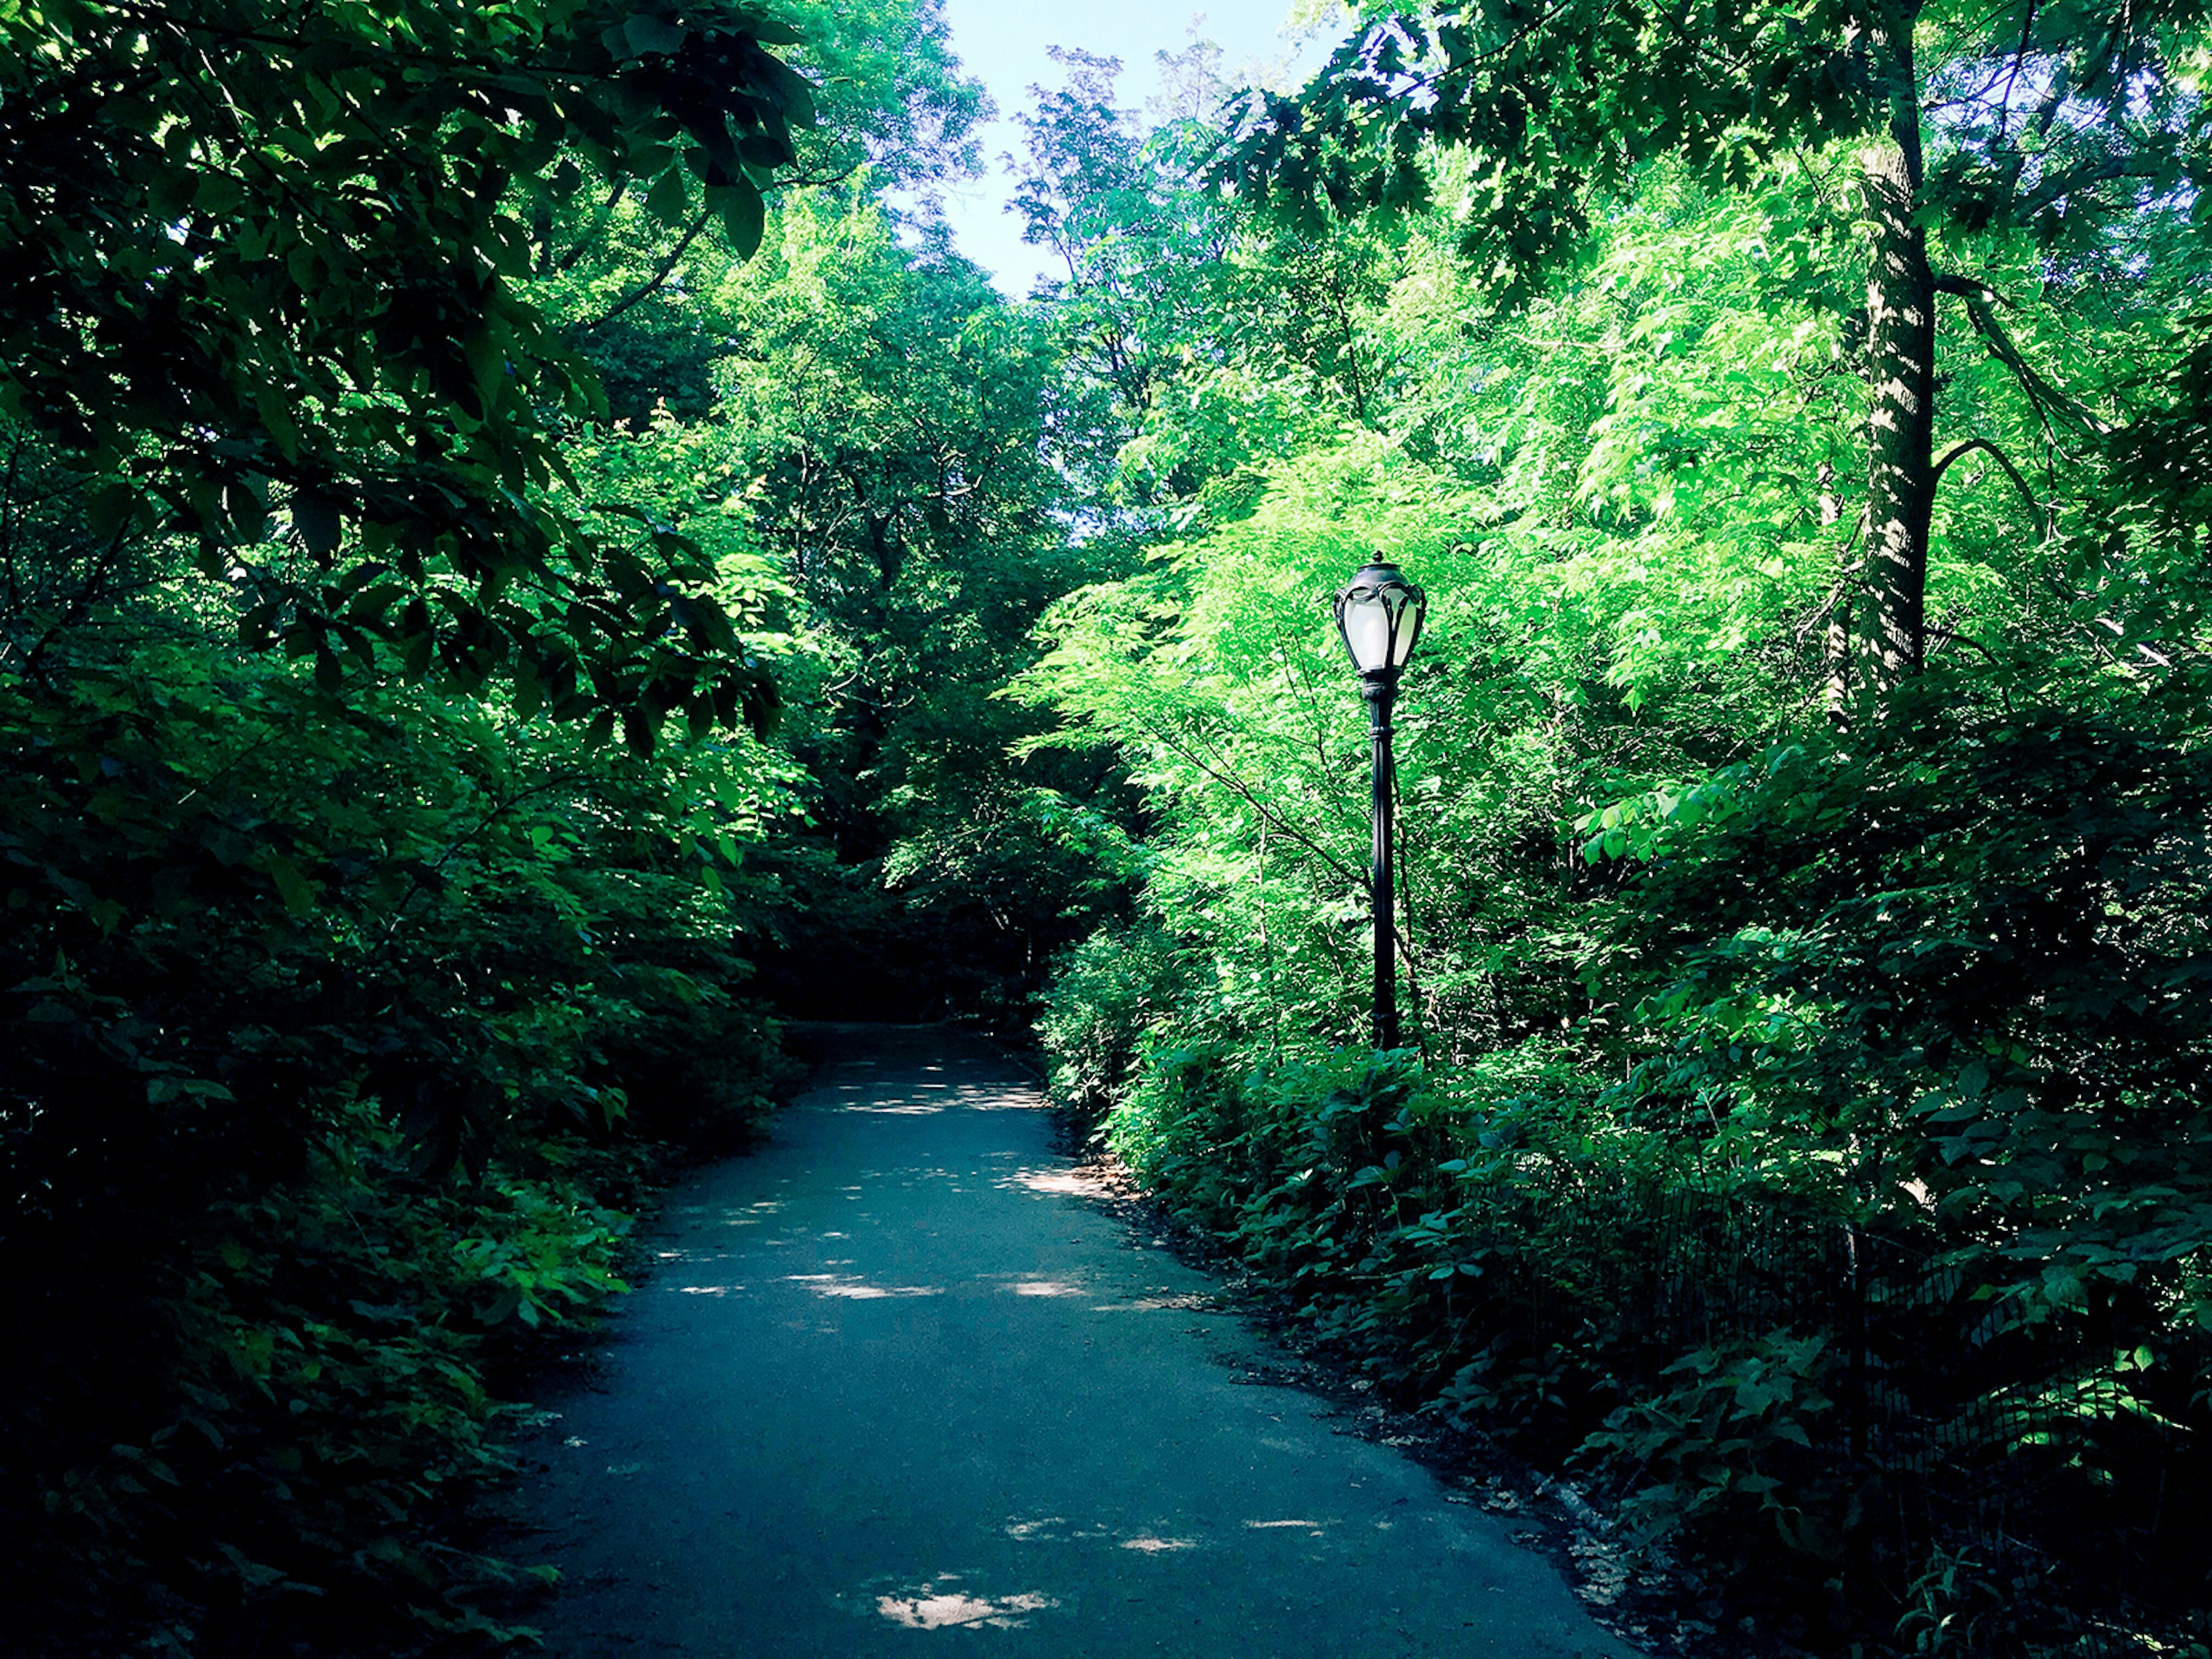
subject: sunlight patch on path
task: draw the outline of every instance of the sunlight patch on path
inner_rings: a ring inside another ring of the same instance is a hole
[[[1013,1630],[1025,1627],[1031,1614],[1059,1606],[1056,1599],[1033,1592],[993,1598],[973,1595],[949,1587],[958,1583],[958,1575],[943,1575],[903,1595],[886,1595],[877,1597],[876,1609],[882,1617],[908,1629],[933,1629],[958,1627]]]
[[[1114,1541],[1117,1548],[1147,1554],[1175,1553],[1200,1547],[1197,1540],[1145,1533],[1120,1536],[1114,1528],[1102,1525],[1072,1525],[1065,1517],[1054,1516],[1012,1521],[1004,1529],[1006,1535],[1019,1541],[1047,1544]]]
[[[1064,1167],[1032,1167],[1014,1170],[994,1184],[1004,1188],[1018,1188],[1042,1194],[1102,1198],[1112,1196],[1112,1190],[1105,1182],[1079,1170]]]
[[[902,1094],[866,1091],[859,1085],[846,1085],[823,1090],[813,1103],[817,1109],[834,1113],[880,1115],[935,1115],[949,1111],[1032,1111],[1041,1109],[1041,1099],[1033,1089],[923,1080]]]
[[[827,1273],[785,1274],[785,1280],[807,1285],[817,1296],[860,1300],[898,1297],[934,1297],[945,1293],[940,1286],[879,1286],[869,1284],[854,1275]]]
[[[640,1246],[649,1272],[554,1424],[530,1510],[566,1581],[547,1613],[545,1658],[932,1659],[911,1649],[996,1646],[969,1659],[1635,1659],[1590,1626],[1543,1559],[1510,1549],[1504,1522],[1451,1503],[1431,1474],[1345,1428],[1337,1404],[1289,1392],[1304,1369],[1237,1322],[1244,1298],[1180,1261],[1118,1177],[1071,1162],[1033,1091],[987,1062],[953,1064],[957,1036],[893,1033],[851,1037],[897,1052],[897,1065],[838,1073],[832,1059],[750,1158],[690,1173]],[[1142,1432],[1100,1434],[1099,1423],[1136,1421]]]
[[[1210,1293],[1182,1293],[1139,1297],[1123,1302],[1099,1304],[1091,1310],[1096,1312],[1149,1311],[1168,1310],[1203,1313],[1217,1313],[1225,1310],[1222,1297]]]

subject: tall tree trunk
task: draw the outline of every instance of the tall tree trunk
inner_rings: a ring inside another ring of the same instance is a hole
[[[1881,7],[1869,32],[1873,68],[1887,87],[1888,118],[1885,132],[1869,141],[1861,153],[1871,257],[1868,280],[1869,491],[1864,599],[1851,608],[1859,635],[1857,700],[1865,718],[1875,718],[1895,685],[1920,668],[1925,655],[1925,589],[1935,475],[1932,450],[1936,328],[1935,289],[1924,230],[1914,218],[1923,174],[1918,85],[1911,37],[1917,4]]]

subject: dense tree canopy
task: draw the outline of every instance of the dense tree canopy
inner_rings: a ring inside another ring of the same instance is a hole
[[[2092,1627],[2185,1652],[2212,1561],[2162,1490],[2202,1478],[2212,1432],[2212,773],[2209,22],[2198,5],[1375,7],[1304,89],[1237,91],[1205,42],[1160,58],[1167,96],[1141,118],[1078,40],[1024,112],[1018,215],[1053,266],[1018,302],[957,254],[931,204],[974,165],[988,99],[959,67],[939,0],[799,6],[57,3],[0,9],[0,1243],[12,1267],[0,1449],[10,1631],[25,1651],[247,1653],[514,1638],[532,1575],[471,1547],[529,1370],[618,1285],[625,1232],[665,1158],[739,1144],[793,1077],[779,1035],[789,1018],[962,1018],[1042,1046],[1060,1100],[1389,1394],[1571,1473],[1622,1533],[1808,1650],[2058,1653]],[[1367,735],[1328,599],[1378,555],[1427,586],[1431,614],[1399,700],[1399,890],[1385,895],[1409,1046],[1370,1051]]]
[[[2048,441],[2094,445],[2136,409],[2125,385],[2066,386],[2024,356],[2000,311],[2034,295],[2112,282],[2138,290],[2150,265],[2165,276],[2212,171],[2212,133],[2202,88],[2203,8],[1842,3],[1808,7],[1479,6],[1385,15],[1346,43],[1301,96],[1267,98],[1222,169],[1312,225],[1321,211],[1428,203],[1431,143],[1463,149],[1470,165],[1451,208],[1466,251],[1496,273],[1510,301],[1573,257],[1600,210],[1658,157],[1676,158],[1707,188],[1760,189],[1784,160],[1802,157],[1820,192],[1793,203],[1784,234],[1854,234],[1864,264],[1848,310],[1867,386],[1862,550],[1846,568],[1838,606],[1834,672],[1875,696],[1925,662],[1930,526],[1939,481],[1961,450],[1936,451],[1940,294],[1954,297],[1983,348],[2008,364]],[[2191,304],[2169,289],[2141,307],[2134,343],[2169,362]],[[2003,464],[2029,501],[2056,511],[1990,437],[1968,441]]]
[[[6,297],[0,301],[1,404],[82,473],[91,533],[113,538],[136,528],[198,538],[203,566],[257,590],[246,627],[315,656],[326,686],[376,638],[398,647],[406,667],[467,686],[509,665],[565,711],[595,706],[629,716],[641,741],[661,713],[685,706],[732,719],[750,682],[726,657],[732,635],[680,544],[545,493],[567,473],[545,411],[586,418],[603,404],[590,371],[519,291],[531,267],[530,222],[597,179],[633,189],[671,220],[701,191],[742,252],[761,238],[765,180],[795,158],[794,131],[811,118],[808,84],[768,48],[796,40],[790,27],[738,7],[667,14],[562,3],[503,9],[73,5],[12,11],[6,27]],[[291,527],[301,561],[259,557],[272,512]]]
[[[0,26],[8,261],[0,532],[0,873],[3,1236],[20,1287],[4,1316],[12,1373],[0,1424],[12,1644],[241,1651],[308,1637],[389,1651],[431,1629],[495,1631],[505,1567],[462,1550],[456,1516],[501,1464],[501,1407],[486,1380],[607,1293],[649,1146],[738,1136],[787,1078],[755,977],[818,884],[844,878],[792,836],[822,787],[842,790],[835,677],[892,626],[841,558],[781,538],[761,505],[789,448],[731,368],[766,351],[787,387],[810,282],[881,289],[884,329],[933,343],[973,328],[982,362],[1018,332],[971,274],[896,246],[874,192],[964,166],[981,91],[957,74],[933,6],[855,7],[808,29],[748,9],[308,5],[11,9]],[[1033,369],[955,415],[952,374],[896,392],[879,432],[816,428],[829,453],[867,453],[902,419],[936,418],[1003,449],[1036,396]],[[953,507],[1038,550],[1036,478],[1018,470]],[[815,343],[866,376],[875,363],[817,292]],[[995,648],[1015,647],[1041,600],[1013,597]],[[998,671],[953,649],[939,694]]]
[[[2132,1500],[2199,1442],[2206,1406],[2208,1010],[2201,1000],[2207,407],[2202,397],[2205,25],[2196,13],[1673,11],[1571,6],[1377,15],[1300,94],[1254,94],[1223,149],[1150,148],[1156,182],[1117,178],[1091,198],[1120,261],[1158,246],[1156,199],[1202,164],[1243,191],[1203,272],[1164,249],[1116,291],[1179,283],[1203,325],[1140,337],[1184,384],[1145,411],[1123,464],[1220,441],[1140,574],[1072,594],[1045,621],[1052,651],[1016,688],[1070,720],[1045,740],[1121,755],[1156,815],[1130,856],[1139,913],[1069,957],[1043,1024],[1063,1092],[1103,1110],[1124,1154],[1389,1383],[1552,1455],[1571,1449],[1638,1526],[1757,1573],[1778,1622],[1885,1644],[1972,1622],[1992,1650],[2060,1641],[2063,1613],[2136,1591],[2136,1629],[2171,1632],[2202,1596],[2205,1561]],[[1398,705],[1402,887],[1391,903],[1416,1046],[1400,1069],[1365,1057],[1365,735],[1322,602],[1378,552],[1429,586],[1432,614]],[[1302,390],[1297,421],[1267,419],[1255,387]],[[2010,1503],[2010,1534],[1972,1506]]]

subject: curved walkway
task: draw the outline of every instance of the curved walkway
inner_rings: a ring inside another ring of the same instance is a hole
[[[1165,1654],[1182,1659],[1533,1659],[1630,1653],[1584,1615],[1552,1566],[1394,1451],[1331,1431],[1326,1401],[1239,1378],[1269,1354],[1262,1340],[1210,1306],[1210,1283],[1088,1201],[1035,1091],[981,1043],[933,1028],[835,1027],[815,1087],[780,1118],[763,1152],[701,1171],[672,1195],[649,1279],[626,1304],[591,1390],[562,1403],[531,1505],[565,1583],[546,1613],[547,1651],[574,1659],[677,1655],[726,1659],[982,1654],[1031,1659]]]

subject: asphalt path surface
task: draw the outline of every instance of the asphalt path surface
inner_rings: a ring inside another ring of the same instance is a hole
[[[1339,1408],[1308,1392],[1249,1381],[1278,1354],[1216,1300],[1213,1284],[1111,1214],[1053,1141],[1053,1123],[1034,1088],[984,1044],[936,1028],[835,1027],[811,1091],[781,1116],[764,1150],[701,1171],[672,1194],[645,1281],[624,1303],[587,1385],[556,1402],[528,1507],[564,1586],[541,1616],[548,1652],[568,1659],[985,1654],[1035,1659],[1164,1654],[1190,1659],[1629,1656],[1583,1613],[1553,1565],[1395,1450],[1346,1433]]]

